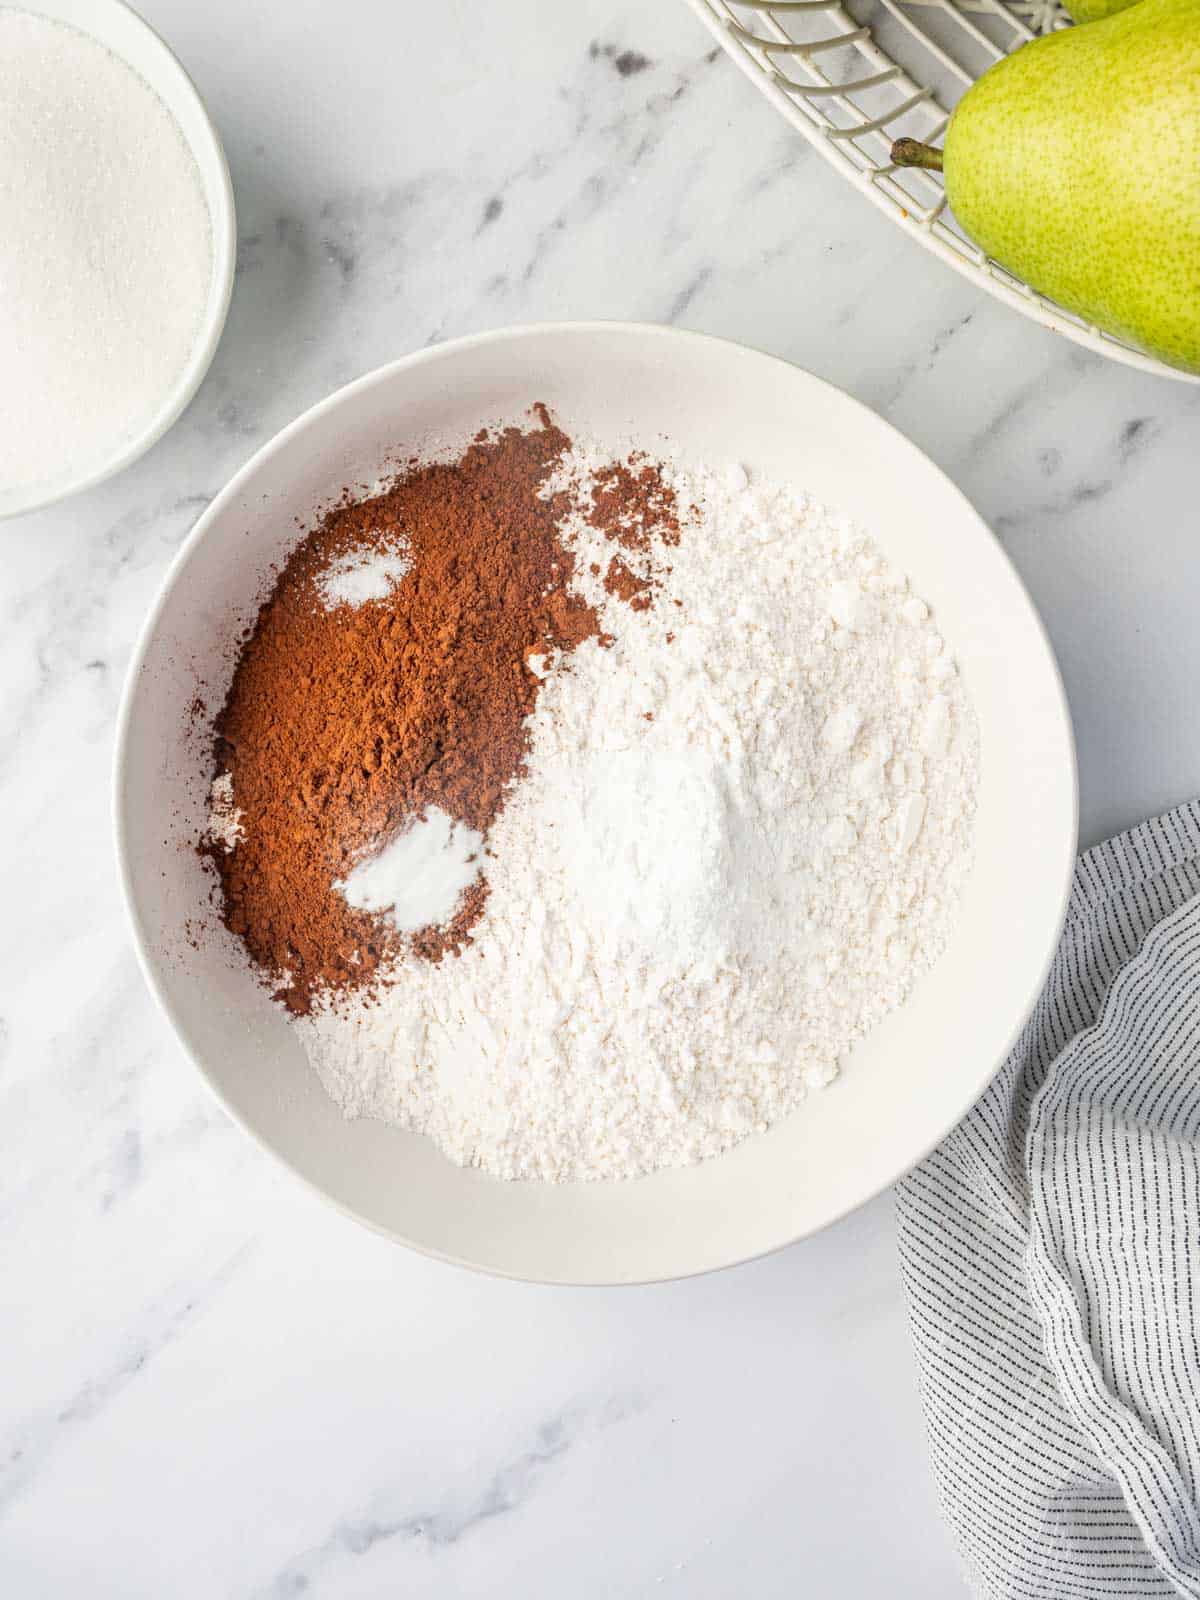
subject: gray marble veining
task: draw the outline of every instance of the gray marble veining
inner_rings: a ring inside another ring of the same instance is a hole
[[[484,1466],[480,1480],[464,1492],[444,1490],[423,1508],[408,1507],[390,1511],[381,1503],[353,1518],[338,1521],[321,1544],[293,1558],[262,1592],[262,1600],[287,1600],[296,1595],[311,1592],[314,1583],[336,1584],[338,1568],[393,1540],[427,1546],[431,1551],[454,1545],[478,1531],[485,1522],[523,1510],[535,1494],[542,1479],[588,1434],[615,1425],[643,1408],[638,1395],[613,1395],[598,1406],[575,1406],[538,1424],[530,1441],[497,1466]]]

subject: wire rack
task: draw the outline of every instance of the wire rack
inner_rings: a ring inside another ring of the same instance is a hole
[[[1082,345],[1128,365],[1185,381],[1199,381],[1134,349],[1059,307],[1005,270],[970,241],[949,213],[940,174],[894,167],[888,158],[892,141],[901,135],[938,143],[959,97],[990,65],[1037,34],[1070,24],[1055,0],[689,0],[721,45],[773,104],[838,169],[925,246],[1004,303]]]

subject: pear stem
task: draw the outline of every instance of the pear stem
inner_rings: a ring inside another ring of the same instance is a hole
[[[894,165],[902,167],[914,167],[939,172],[943,171],[943,151],[911,138],[901,138],[894,142],[891,149],[891,160]]]

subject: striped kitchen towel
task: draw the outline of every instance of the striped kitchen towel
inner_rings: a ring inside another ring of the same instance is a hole
[[[1200,804],[1190,804],[1088,851],[1077,864],[1066,926],[1047,986],[1014,1051],[974,1110],[898,1190],[899,1240],[938,1494],[978,1595],[1009,1600],[1118,1600],[1138,1596],[1200,1596],[1200,873]]]

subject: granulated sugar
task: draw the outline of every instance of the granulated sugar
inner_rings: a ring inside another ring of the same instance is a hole
[[[209,218],[198,171],[178,126],[160,99],[140,77],[96,40],[62,23],[0,5],[0,372],[0,489],[34,486],[99,468],[151,422],[184,370],[200,328],[213,268]]]
[[[347,1114],[379,1117],[431,1136],[450,1157],[507,1178],[558,1180],[628,1177],[709,1157],[794,1111],[810,1089],[830,1083],[853,1044],[901,1002],[944,947],[969,859],[977,768],[975,720],[953,661],[926,607],[863,532],[805,497],[732,468],[667,469],[681,507],[698,507],[670,538],[626,547],[620,557],[653,601],[635,610],[606,581],[613,545],[581,514],[568,522],[563,538],[577,552],[575,584],[610,635],[535,660],[541,688],[530,722],[530,755],[485,843],[486,904],[468,945],[435,963],[410,955],[370,993],[323,999],[296,1026],[321,1080]],[[587,484],[605,458],[578,449],[551,487]]]

